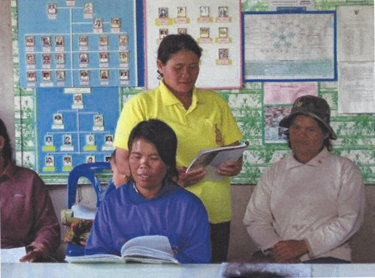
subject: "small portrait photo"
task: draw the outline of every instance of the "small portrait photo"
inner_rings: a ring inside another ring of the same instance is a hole
[[[68,167],[72,166],[72,156],[70,155],[64,155],[63,160],[63,166]]]
[[[63,47],[64,45],[64,37],[62,36],[56,36],[55,39],[55,47]]]
[[[55,63],[58,64],[65,64],[65,54],[63,53],[56,53],[55,56]]]
[[[47,13],[50,15],[55,15],[57,12],[57,4],[55,4],[49,3],[47,7]]]
[[[107,46],[108,44],[108,36],[106,35],[101,35],[99,38],[99,45],[102,46]]]
[[[129,70],[119,70],[119,74],[121,82],[122,81],[128,81],[129,79]]]
[[[182,6],[178,7],[177,8],[177,16],[178,18],[182,18],[186,17],[186,7],[180,7]]]
[[[51,71],[42,71],[42,80],[45,81],[51,81]]]
[[[59,81],[65,81],[66,79],[66,72],[63,70],[57,70],[56,73],[56,80]]]
[[[210,36],[210,28],[206,27],[201,27],[200,30],[200,38],[209,38]]]
[[[53,136],[51,135],[45,135],[44,142],[46,146],[53,146],[54,144],[53,140]]]
[[[222,60],[227,60],[229,57],[229,49],[227,48],[221,48],[223,49],[219,49],[219,59]]]
[[[80,70],[80,80],[83,81],[88,81],[89,79],[89,71],[87,70]]]
[[[34,36],[26,36],[25,40],[26,44],[26,47],[34,47],[35,45],[35,40]]]
[[[36,54],[27,54],[26,57],[26,63],[29,65],[35,65],[36,60],[35,55]]]
[[[73,98],[74,105],[83,105],[83,98],[82,94],[75,94],[74,93]]]
[[[37,78],[36,77],[36,72],[34,71],[27,71],[27,81],[30,82],[36,82]]]
[[[200,17],[209,17],[209,6],[200,6]]]
[[[113,144],[113,135],[106,135],[105,138],[105,145],[109,145],[112,146]]]
[[[109,78],[109,71],[107,70],[100,70],[100,79],[103,80],[108,80]]]
[[[219,6],[218,9],[218,16],[221,17],[228,17],[228,7],[226,6]]]
[[[95,18],[93,21],[94,30],[95,29],[102,29],[103,27],[103,20],[99,18]]]
[[[125,47],[128,46],[128,36],[126,35],[119,35],[119,46]]]
[[[42,61],[43,65],[50,65],[51,63],[51,54],[49,53],[46,53],[42,54]]]
[[[111,21],[111,28],[119,28],[121,27],[121,23],[120,18],[112,18]]]
[[[36,72],[34,71],[27,71],[27,81],[30,82],[36,82],[37,78],[36,80]]]
[[[99,55],[99,59],[100,63],[108,63],[109,59],[109,53],[107,52],[100,52]]]
[[[87,64],[89,62],[89,58],[88,53],[79,53],[80,64]]]
[[[79,46],[88,46],[88,37],[86,36],[80,36],[79,39]]]
[[[55,115],[54,113],[53,124],[56,125],[62,125],[63,123],[63,115],[60,113],[56,113]]]
[[[187,34],[188,32],[187,33],[187,28],[178,28],[177,30],[178,34]]]
[[[121,51],[123,52],[119,52],[119,56],[121,64],[122,63],[127,63],[128,61],[128,51]]]
[[[166,7],[161,7],[163,8],[159,8],[159,18],[168,18],[168,8]]]
[[[95,145],[95,136],[91,134],[87,134],[85,140],[86,138],[86,145]]]
[[[95,156],[91,155],[87,156],[86,157],[86,163],[94,163],[95,161]]]
[[[169,32],[168,28],[162,28],[160,29],[159,30],[159,39],[161,40],[169,34]]]
[[[101,126],[99,127],[103,126],[103,115],[97,114],[99,115],[94,115],[94,126]]]
[[[93,14],[93,3],[87,2],[89,3],[84,3],[84,13],[85,15],[89,15]]]
[[[110,162],[111,158],[111,155],[105,155],[104,158],[105,163],[106,162]]]
[[[46,48],[51,47],[51,38],[48,36],[42,36],[41,39],[42,43],[42,47]]]
[[[219,27],[218,31],[219,37],[220,38],[227,38],[228,36],[228,27]]]
[[[68,134],[64,134],[66,135],[63,135],[63,144],[66,145],[72,145],[72,136]]]
[[[49,155],[50,156],[46,156],[45,161],[45,166],[49,167],[53,167],[54,165],[54,157]]]

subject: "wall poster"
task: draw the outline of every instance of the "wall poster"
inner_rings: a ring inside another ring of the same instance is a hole
[[[247,12],[243,14],[244,58],[244,81],[300,81],[337,80],[336,54],[336,12],[264,12],[260,13],[256,12]]]
[[[127,1],[125,6],[123,0],[102,1],[98,0],[43,0],[39,1],[19,0],[18,7],[19,32],[18,45],[19,49],[20,81],[21,87],[65,87],[138,86],[138,65],[136,18],[136,5],[135,0]]]
[[[172,1],[168,0],[145,0],[145,14],[147,14],[145,25],[146,55],[145,62],[146,68],[146,75],[145,80],[146,88],[151,89],[158,86],[159,82],[157,72],[156,62],[157,58],[157,49],[163,37],[169,34],[176,34],[182,32],[192,35],[203,49],[200,67],[200,72],[196,86],[203,88],[213,88],[217,89],[234,88],[238,88],[242,87],[242,53],[241,49],[242,45],[241,36],[241,1],[235,0],[208,0],[203,2],[179,0]]]

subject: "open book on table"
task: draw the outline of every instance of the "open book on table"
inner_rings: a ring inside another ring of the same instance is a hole
[[[249,144],[250,143],[246,142],[239,145],[231,146],[220,147],[216,148],[204,149],[200,151],[187,168],[186,173],[195,168],[200,167],[204,167],[207,173],[203,180],[211,180],[215,181],[220,180],[224,177],[217,174],[217,170],[219,166],[223,163],[227,161],[237,161],[241,156]]]
[[[121,256],[110,254],[98,254],[79,256],[66,256],[65,260],[70,263],[122,263],[133,262],[157,264],[166,263],[178,264],[179,263],[177,259],[175,259],[170,245],[169,239],[165,236],[155,235],[149,236],[141,236],[131,239],[124,244],[121,249]]]

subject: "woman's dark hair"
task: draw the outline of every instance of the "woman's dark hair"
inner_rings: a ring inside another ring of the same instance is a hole
[[[324,145],[327,149],[327,150],[331,152],[333,148],[331,140],[328,135],[328,137],[323,141],[323,147]],[[330,134],[330,132],[323,123],[322,123],[318,120],[313,119],[315,120],[322,131],[324,133]],[[286,129],[284,133],[286,135],[286,139],[289,147],[291,150],[292,148],[290,141],[290,138],[289,129],[290,128]],[[294,118],[290,121],[292,123]]]
[[[4,146],[2,151],[1,154],[5,162],[6,163],[7,163],[12,160],[12,149],[10,143],[10,139],[8,134],[7,129],[1,118],[0,120],[0,136],[4,137]]]
[[[131,151],[133,142],[137,139],[141,138],[146,140],[152,143],[156,148],[161,158],[164,163],[168,167],[167,174],[167,178],[171,179],[178,179],[178,172],[176,166],[177,137],[175,133],[172,128],[162,121],[155,119],[150,119],[150,120],[139,122],[132,130],[128,142],[128,146],[129,152]]]
[[[159,46],[157,53],[157,58],[164,66],[168,61],[172,55],[182,50],[192,51],[197,56],[199,60],[202,53],[202,49],[198,44],[193,38],[193,37],[188,34],[180,33],[182,34],[171,34],[164,37]],[[161,76],[162,77],[161,73],[159,73]]]

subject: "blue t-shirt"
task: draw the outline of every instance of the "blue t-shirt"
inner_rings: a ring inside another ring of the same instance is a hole
[[[200,199],[193,194],[173,183],[166,183],[156,197],[148,200],[138,194],[133,185],[132,180],[129,183],[106,195],[99,207],[85,250],[86,255],[99,253],[120,255],[120,251],[125,242],[136,237],[146,235],[165,235],[169,240],[176,259],[181,263],[210,263],[210,247],[208,215],[204,206]]]

